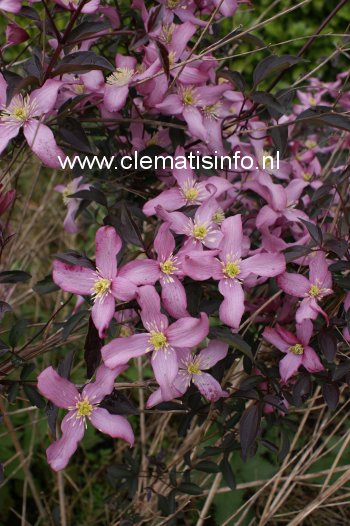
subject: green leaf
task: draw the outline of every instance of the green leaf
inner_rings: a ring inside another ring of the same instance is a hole
[[[189,482],[182,482],[177,488],[177,490],[183,493],[191,495],[201,495],[203,492],[202,488],[200,488],[197,484]]]

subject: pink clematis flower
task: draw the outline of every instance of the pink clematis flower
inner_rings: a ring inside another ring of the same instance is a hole
[[[83,176],[79,176],[81,177],[74,178],[71,182],[66,185],[57,185],[54,189],[58,192],[62,194],[63,202],[67,207],[67,213],[63,224],[64,228],[68,233],[73,234],[77,233],[79,229],[75,222],[75,215],[80,205],[81,199],[75,198],[69,198],[69,196],[81,190],[88,189],[91,187],[87,184],[80,185]]]
[[[218,340],[212,340],[205,349],[201,350],[196,356],[190,349],[182,349],[177,351],[179,366],[179,370],[173,384],[174,390],[174,398],[181,396],[185,393],[192,382],[206,399],[211,402],[215,402],[223,397],[228,397],[229,393],[223,390],[217,380],[211,375],[205,371],[213,367],[216,363],[225,358],[228,351],[228,345]],[[157,389],[149,398],[147,402],[147,407],[149,408],[162,402],[161,390]]]
[[[92,319],[102,339],[115,312],[115,300],[128,301],[135,298],[138,281],[139,268],[143,269],[140,283],[147,282],[147,267],[149,260],[132,261],[132,268],[125,266],[117,272],[117,265],[116,256],[120,251],[122,243],[114,228],[109,226],[105,226],[98,229],[96,236],[96,269],[88,268],[66,264],[59,260],[54,260],[53,280],[61,289],[75,294],[92,296],[94,303],[92,310]]]
[[[223,237],[218,251],[211,251],[200,253],[188,253],[183,266],[184,272],[194,280],[205,280],[211,277],[219,281],[219,291],[224,296],[224,300],[220,306],[219,315],[221,321],[234,329],[238,329],[245,309],[244,304],[244,293],[242,285],[243,281],[250,275],[266,277],[274,277],[285,271],[285,259],[282,254],[272,253],[260,253],[242,260],[242,253],[243,235],[241,215],[235,215],[224,220],[221,227]]]
[[[296,313],[296,320],[299,324],[308,319],[315,320],[319,314],[323,314],[328,324],[329,318],[325,311],[318,305],[318,301],[333,292],[331,288],[332,284],[332,279],[324,253],[319,251],[310,262],[309,267],[309,279],[300,274],[286,272],[277,277],[277,285],[285,292],[290,295],[299,298],[303,298]]]
[[[217,224],[214,220],[215,218],[214,214],[218,211],[219,207],[216,199],[212,196],[198,207],[195,213],[193,220],[181,212],[167,212],[160,204],[156,208],[156,212],[159,217],[169,223],[171,230],[177,234],[185,235],[189,238],[186,244],[187,248],[189,247],[193,250],[201,250],[203,245],[209,248],[217,248],[222,238],[222,234]]]
[[[112,368],[127,362],[132,358],[138,357],[148,353],[152,353],[151,364],[157,381],[160,387],[163,400],[170,400],[174,398],[173,384],[178,372],[178,364],[176,352],[178,348],[196,346],[206,337],[209,331],[208,317],[205,313],[201,313],[200,319],[189,317],[181,318],[169,326],[167,317],[160,312],[160,298],[153,286],[144,286],[138,290],[138,301],[141,307],[140,315],[147,332],[133,335],[128,338],[116,338],[101,349],[102,357],[106,366]]]
[[[266,328],[262,335],[266,340],[287,355],[279,362],[279,368],[282,381],[286,383],[290,377],[294,376],[302,364],[308,372],[312,373],[325,370],[316,352],[308,345],[312,335],[313,327],[311,320],[306,320],[301,324],[297,324],[296,329],[296,337],[295,335],[279,326],[275,328]]]
[[[121,438],[132,446],[134,442],[134,435],[130,424],[123,416],[111,414],[105,409],[98,406],[104,397],[113,391],[115,377],[124,370],[127,366],[120,366],[112,370],[102,365],[96,370],[96,381],[86,384],[80,393],[73,383],[62,377],[51,367],[46,368],[38,377],[38,388],[44,396],[50,400],[58,407],[69,410],[61,422],[62,437],[47,448],[47,460],[53,470],[58,471],[64,469],[77,448],[80,441],[83,437],[87,424],[87,419],[100,431],[114,438]]]
[[[6,100],[7,84],[3,76],[0,73],[0,107],[3,108],[0,114],[0,155],[11,139],[17,136],[21,128],[23,128],[23,132],[29,146],[44,164],[52,168],[60,168],[58,157],[64,158],[64,153],[57,145],[52,130],[40,121],[44,116],[54,108],[58,91],[62,85],[61,81],[51,80],[47,80],[43,86],[24,97],[21,95],[15,95],[12,99],[8,106],[6,106]]]
[[[196,87],[192,85],[179,85],[177,93],[166,96],[162,102],[156,105],[156,108],[166,115],[181,115],[188,125],[188,129],[191,135],[207,143],[209,139],[208,133],[203,121],[205,112],[214,105],[217,104],[222,94],[230,89],[230,85],[227,83],[215,86],[208,86]]]
[[[217,198],[223,193],[232,188],[232,184],[225,178],[216,176],[212,176],[201,181],[197,181],[192,168],[182,169],[178,169],[174,168],[173,175],[176,180],[177,185],[160,193],[157,197],[148,201],[143,208],[143,212],[148,216],[155,214],[157,205],[162,206],[167,211],[175,211],[185,206],[198,205],[210,198],[211,193],[207,187],[212,185],[215,190],[215,197]],[[183,148],[177,147],[174,157],[181,156],[185,156],[185,152]]]

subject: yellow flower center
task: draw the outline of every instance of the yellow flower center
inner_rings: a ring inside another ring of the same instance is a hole
[[[177,7],[181,2],[183,0],[168,0],[167,3],[168,8],[172,9]]]
[[[177,268],[173,263],[172,259],[167,259],[167,260],[161,263],[160,264],[160,268],[163,273],[169,275],[171,275]]]
[[[167,339],[164,333],[156,331],[151,331],[150,334],[149,342],[153,347],[156,351],[162,349],[167,348],[168,346]]]
[[[289,348],[289,351],[294,354],[297,355],[302,355],[304,353],[304,349],[302,345],[300,344],[295,344],[295,345]]]
[[[197,101],[198,103],[198,99],[196,96],[194,87],[188,86],[184,88],[183,87],[181,95],[182,101],[185,105],[194,105]]]
[[[234,262],[227,262],[225,266],[223,268],[223,272],[225,276],[229,278],[233,278],[237,276],[240,273],[241,269],[238,263],[241,260],[237,260]]]
[[[62,195],[63,203],[67,206],[70,200],[69,200],[68,196],[74,193],[74,191],[71,184],[68,184],[64,189],[62,193]]]
[[[316,147],[317,145],[318,144],[314,141],[312,140],[309,140],[305,141],[305,147],[309,149],[312,149]]]
[[[310,107],[311,106],[315,106],[317,105],[317,101],[314,97],[310,97],[309,100]]]
[[[309,291],[309,295],[313,297],[317,297],[320,294],[321,290],[318,286],[313,284],[313,286],[312,284]]]
[[[195,201],[199,194],[199,191],[194,187],[189,187],[191,188],[183,189],[183,193],[185,197],[188,201]]]
[[[129,68],[123,67],[121,68],[117,68],[115,72],[108,76],[106,80],[106,83],[110,85],[121,86],[128,84],[134,74],[134,70]]]
[[[93,294],[96,298],[100,298],[104,296],[105,294],[109,292],[111,284],[111,280],[104,278],[100,278],[95,281],[93,288]]]
[[[78,94],[84,94],[85,92],[85,85],[81,83],[82,84],[78,84],[78,83],[73,86],[73,91]]]
[[[77,411],[76,417],[85,417],[90,415],[94,409],[90,403],[87,397],[85,397],[85,399],[81,401],[78,401],[75,407],[76,407]]]
[[[309,172],[304,172],[303,175],[303,179],[306,181],[310,181],[312,177],[312,174]]]
[[[216,103],[211,105],[207,105],[202,108],[202,111],[206,117],[210,118],[215,120],[219,118],[219,112],[221,105],[220,101]]]
[[[208,231],[205,225],[201,225],[195,224],[193,230],[193,237],[199,240],[202,240],[207,236],[208,232]]]
[[[194,375],[198,375],[202,374],[202,373],[200,369],[199,364],[195,362],[190,362],[187,367],[187,370],[189,374]]]
[[[26,122],[35,111],[36,109],[36,102],[35,100],[31,102],[29,96],[18,95],[13,98],[11,102],[7,108],[0,112],[2,120],[5,122],[11,123]]]
[[[266,150],[265,149],[262,153],[261,162],[261,166],[266,166],[264,167],[268,169],[271,168],[271,163],[273,162],[271,158],[272,157],[270,153]]]
[[[220,224],[224,221],[225,217],[225,215],[222,209],[218,209],[213,215],[212,217],[212,221],[216,224]]]

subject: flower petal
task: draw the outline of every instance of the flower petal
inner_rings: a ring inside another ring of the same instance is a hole
[[[223,236],[219,247],[221,251],[221,257],[222,261],[231,260],[234,258],[240,258],[242,249],[243,237],[242,223],[240,214],[226,218],[221,225],[221,229]]]
[[[113,279],[111,287],[111,291],[114,297],[119,300],[124,301],[130,301],[136,297],[137,285],[125,278],[119,275]]]
[[[160,274],[159,262],[151,259],[141,259],[137,260],[131,261],[125,265],[120,269],[119,276],[125,278],[138,286],[145,285],[153,285],[159,280]]]
[[[9,126],[0,122],[0,154],[2,153],[8,144],[11,139],[17,136],[21,127],[20,125],[18,126]],[[1,90],[1,85],[0,88]]]
[[[244,278],[250,273],[260,276],[273,277],[282,274],[285,270],[286,265],[285,258],[282,254],[275,254],[261,253],[250,257],[246,259],[240,263],[241,272],[240,277]]]
[[[54,471],[60,471],[66,467],[71,457],[75,452],[78,446],[79,441],[83,438],[85,430],[84,423],[82,418],[75,418],[75,412],[69,411],[63,420],[61,426],[63,433],[60,439],[50,445],[46,452],[48,463]]]
[[[211,375],[207,373],[203,373],[199,375],[193,375],[193,382],[197,387],[201,393],[207,400],[211,402],[215,402],[222,397],[227,397],[230,395],[226,391],[222,390],[222,389],[218,381]]]
[[[34,113],[30,114],[33,116],[40,116],[51,111],[54,107],[56,102],[58,91],[63,84],[63,82],[58,80],[48,79],[43,85],[42,87],[35,90],[30,94],[30,101],[33,105],[35,109]]]
[[[192,347],[198,345],[207,335],[209,331],[209,324],[207,315],[205,313],[201,313],[200,318],[186,317],[180,319],[168,327],[166,334],[168,341],[173,347]]]
[[[238,329],[245,309],[244,302],[244,292],[242,286],[237,281],[225,279],[219,282],[219,290],[225,299],[221,304],[219,310],[219,317],[221,321],[230,327]]]
[[[174,276],[171,281],[166,280],[162,280],[162,287],[161,296],[163,304],[166,310],[173,318],[177,319],[190,316],[187,310],[187,301],[186,292],[184,287],[180,280],[175,276]]]
[[[263,332],[262,334],[263,338],[274,346],[279,350],[284,353],[285,353],[289,350],[290,344],[286,341],[283,338],[277,331],[276,329],[270,327],[266,327]]]
[[[51,129],[39,121],[33,119],[24,124],[23,131],[29,146],[42,162],[47,166],[54,169],[60,169],[61,165],[58,158],[65,159],[65,154],[57,145]]]
[[[324,370],[324,367],[315,351],[311,347],[307,346],[304,349],[304,353],[302,357],[302,364],[305,368],[308,371],[312,373],[314,372],[318,372]]]
[[[38,377],[38,388],[42,394],[52,402],[55,406],[67,409],[76,405],[79,395],[78,391],[70,381],[62,377],[50,366],[40,373]]]
[[[303,360],[303,355],[297,355],[290,352],[285,355],[285,356],[279,363],[279,369],[281,378],[283,382],[287,382],[289,378],[293,376],[298,370]]]
[[[94,304],[92,308],[92,319],[95,326],[98,330],[100,338],[104,338],[105,334],[114,315],[115,311],[115,300],[113,295],[109,293],[105,297],[101,298],[96,297]]]
[[[211,340],[206,348],[199,352],[200,368],[206,370],[204,369],[209,369],[215,365],[218,362],[226,357],[228,350],[229,345],[222,341],[216,340]]]
[[[136,334],[126,338],[117,338],[113,340],[106,345],[102,347],[101,352],[103,360],[106,366],[112,369],[120,365],[127,364],[130,359],[136,357],[141,356],[146,353],[146,350],[149,346],[149,334]]]
[[[161,350],[153,351],[151,362],[155,377],[160,387],[163,401],[173,400],[174,396],[173,384],[178,372],[178,365],[177,356],[175,350],[170,348],[165,351]]]
[[[147,286],[140,287],[137,294],[137,300],[141,308],[140,314],[143,324],[148,331],[155,330],[162,332],[168,327],[168,322],[167,317],[160,312],[160,298],[155,288],[150,285],[145,285]]]
[[[54,260],[53,265],[53,280],[62,290],[80,295],[90,295],[92,292],[92,288],[96,278],[94,271],[85,267],[70,265],[60,261],[61,260]]]
[[[130,444],[131,447],[134,443],[134,434],[132,428],[130,424],[125,417],[118,415],[109,413],[106,409],[99,407],[92,412],[90,416],[90,421],[95,428],[104,433],[114,438],[120,438],[124,440]]]
[[[97,231],[95,240],[96,248],[96,267],[104,278],[109,279],[113,279],[116,275],[117,267],[116,256],[120,250],[123,243],[113,227],[109,226],[102,226]]]
[[[285,292],[293,296],[303,298],[310,288],[310,283],[308,279],[304,276],[296,273],[291,273],[285,272],[277,277],[277,285]]]
[[[96,377],[95,381],[88,383],[84,388],[82,392],[82,397],[83,399],[87,396],[89,400],[94,404],[101,402],[104,397],[112,392],[114,387],[115,378],[124,371],[127,367],[127,365],[120,365],[112,369],[109,368],[102,364],[98,368],[96,372]]]

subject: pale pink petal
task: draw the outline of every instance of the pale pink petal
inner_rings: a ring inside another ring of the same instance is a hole
[[[179,188],[173,188],[162,191],[158,196],[154,198],[149,200],[143,207],[143,213],[147,216],[156,215],[156,206],[162,206],[166,210],[170,212],[177,210],[184,206],[185,202],[186,202],[182,193]]]
[[[302,322],[304,323],[298,324],[296,326],[296,333],[298,338],[303,345],[304,346],[308,345],[309,342],[312,336],[313,330],[313,325],[311,321],[312,320],[306,320]]]
[[[183,273],[196,281],[203,281],[209,279],[215,275],[215,279],[219,279],[223,277],[222,269],[222,265],[215,257],[217,251],[213,251],[213,254],[206,252],[192,252],[185,256],[182,267]]]
[[[21,8],[22,2],[21,0],[0,0],[0,10],[3,10],[12,13],[17,13],[19,12]]]
[[[132,358],[140,356],[146,353],[147,348],[150,346],[149,341],[149,334],[136,334],[126,338],[117,338],[113,340],[106,345],[102,347],[101,352],[103,360],[106,366],[112,369],[120,365],[126,364]]]
[[[163,113],[169,115],[177,115],[183,112],[183,104],[180,99],[180,98],[177,94],[173,94],[166,97],[165,98],[162,102],[156,105],[157,110],[158,108]]]
[[[130,301],[136,297],[137,285],[125,278],[118,275],[117,277],[112,280],[111,291],[114,297],[119,300],[124,301]]]
[[[303,359],[303,355],[297,355],[290,352],[279,362],[279,369],[281,378],[283,382],[287,382],[289,378],[293,376],[298,370],[302,363]]]
[[[173,236],[170,231],[170,227],[168,223],[163,223],[160,227],[155,238],[154,243],[154,248],[158,256],[158,261],[163,261],[167,260],[174,251],[175,247],[175,240]]]
[[[244,302],[244,292],[241,284],[233,280],[224,279],[219,282],[219,290],[225,299],[221,304],[219,310],[219,317],[221,321],[230,327],[238,329],[245,309]]]
[[[0,154],[4,151],[11,139],[17,136],[21,127],[21,125],[14,125],[9,126],[1,122],[0,123]],[[0,88],[1,90],[1,85]]]
[[[159,264],[157,261],[149,259],[141,259],[139,260],[135,260],[128,263],[121,268],[118,275],[130,281],[138,286],[145,285],[153,285],[159,280],[160,276],[160,271]]]
[[[261,253],[250,257],[244,260],[239,264],[241,269],[240,277],[244,278],[251,273],[259,276],[272,277],[282,274],[285,270],[286,265],[285,258],[282,254],[275,254]]]
[[[272,209],[270,206],[266,205],[260,209],[256,218],[256,225],[259,229],[273,225],[277,220],[280,214]]]
[[[114,112],[118,111],[124,107],[129,91],[129,85],[119,86],[106,84],[104,94],[104,105],[109,112]]]
[[[221,257],[222,261],[228,260],[232,260],[234,256],[234,258],[239,258],[241,257],[243,238],[243,234],[241,216],[242,215],[238,214],[237,215],[226,218],[223,222],[221,226],[221,230],[223,234],[223,237],[219,247],[221,251],[222,255]]]
[[[38,377],[38,388],[42,394],[58,407],[67,409],[75,405],[79,397],[79,393],[73,384],[69,381],[61,376],[50,366],[40,373]]]
[[[164,307],[171,316],[176,319],[189,316],[189,313],[187,311],[187,300],[185,288],[177,277],[173,276],[171,281],[166,279],[162,280],[162,287],[161,296]]]
[[[309,279],[312,284],[318,284],[319,288],[331,288],[332,282],[331,274],[328,269],[328,266],[324,252],[319,251],[311,260],[309,266]]]
[[[61,165],[58,159],[58,155],[61,159],[65,159],[65,154],[57,145],[53,134],[50,128],[36,120],[30,120],[24,125],[23,132],[29,146],[32,150],[45,165],[51,168],[60,169]]]
[[[53,265],[53,280],[62,290],[80,295],[91,295],[94,283],[96,279],[95,272],[91,269],[79,266],[70,265],[60,261],[61,260],[54,260]]]
[[[82,418],[76,418],[74,412],[70,411],[63,419],[61,426],[63,433],[60,439],[50,445],[46,452],[48,463],[54,471],[60,471],[66,467],[71,457],[75,452],[78,446],[79,441],[83,438],[85,430],[84,423]]]
[[[112,279],[116,276],[117,267],[116,256],[120,250],[123,243],[113,227],[109,226],[103,226],[98,229],[96,233],[95,243],[96,245],[96,266],[102,277],[108,279]]]
[[[192,221],[184,214],[181,212],[168,212],[162,207],[159,204],[156,208],[156,212],[159,217],[164,221],[168,222],[170,224],[170,228],[177,234],[184,234],[189,235],[193,227]]]
[[[199,352],[200,362],[200,368],[206,370],[204,369],[209,369],[215,365],[219,361],[225,358],[227,354],[228,350],[228,344],[218,340],[213,340],[209,342],[208,347]]]
[[[311,286],[309,280],[304,276],[300,274],[286,272],[277,277],[277,285],[286,293],[299,298],[305,297],[305,294],[307,294]]]
[[[134,443],[134,434],[132,428],[130,424],[125,417],[118,415],[109,413],[106,409],[98,407],[91,414],[89,418],[93,426],[101,432],[106,434],[114,438],[119,438],[124,440],[130,444],[131,447]]]
[[[34,111],[31,115],[32,117],[36,116],[40,116],[50,111],[54,108],[56,101],[58,92],[63,83],[63,82],[56,80],[49,79],[44,83],[42,87],[35,90],[30,94],[30,101],[34,107]]]
[[[168,327],[168,322],[167,317],[160,312],[160,298],[155,288],[149,284],[138,289],[137,300],[141,308],[140,314],[143,324],[149,331],[154,330],[162,332]]]
[[[208,142],[208,133],[206,128],[204,125],[202,113],[199,110],[199,109],[193,106],[185,106],[183,110],[183,117],[187,123],[189,131],[192,136],[201,140],[206,143]]]
[[[165,402],[174,398],[173,383],[177,375],[178,369],[178,363],[176,353],[174,349],[170,348],[165,351],[161,350],[153,351],[151,363],[155,377],[160,387],[162,398]]]
[[[94,404],[100,403],[105,396],[110,394],[113,391],[114,387],[115,378],[124,371],[127,367],[127,365],[120,365],[113,369],[111,369],[102,364],[98,368],[96,372],[96,377],[95,381],[88,383],[84,388],[82,392],[82,397],[83,399],[87,396],[90,402]]]
[[[304,353],[302,356],[302,364],[305,368],[308,371],[312,373],[322,371],[324,370],[324,367],[315,351],[311,347],[307,346],[304,349]]]
[[[92,308],[92,319],[95,326],[98,330],[100,338],[104,338],[107,330],[115,312],[115,299],[113,295],[109,293],[102,298],[96,297],[94,304]]]
[[[222,390],[222,389],[218,381],[211,375],[207,373],[200,373],[202,374],[193,375],[192,379],[194,384],[195,384],[201,393],[207,400],[211,402],[215,402],[222,397],[228,397],[229,395],[226,391]]]
[[[2,107],[6,106],[7,90],[7,83],[5,80],[5,79],[1,73],[0,74],[0,107]]]
[[[182,318],[171,325],[169,327],[166,331],[166,334],[169,344],[175,347],[193,347],[199,344],[207,335],[209,331],[209,324],[207,315],[201,312],[200,319],[189,317]]]
[[[262,333],[262,337],[267,341],[273,345],[279,350],[284,353],[286,353],[291,345],[286,341],[283,338],[275,329],[270,327],[266,327]]]

